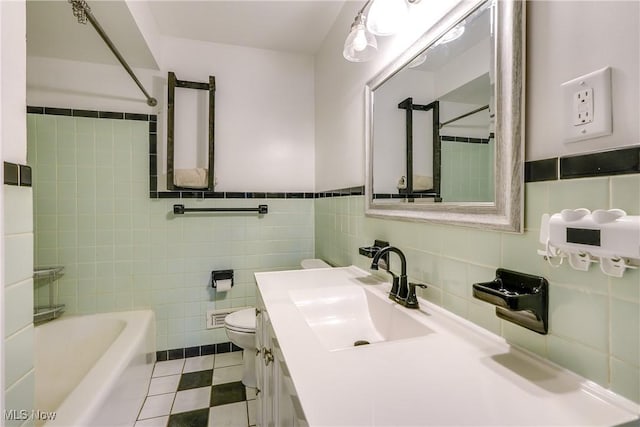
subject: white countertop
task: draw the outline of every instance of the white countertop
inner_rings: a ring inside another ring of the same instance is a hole
[[[420,300],[421,310],[406,310],[433,332],[427,335],[403,340],[330,351],[322,344],[291,299],[290,292],[332,286],[362,286],[381,294],[388,292],[389,285],[357,267],[256,273],[257,284],[269,315],[308,422],[310,426],[420,426],[428,425],[507,426],[560,426],[617,425],[638,419],[639,406],[579,376],[509,345],[502,339],[424,300]]]

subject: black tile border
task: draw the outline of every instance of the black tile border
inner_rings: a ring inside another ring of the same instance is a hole
[[[552,158],[550,159],[546,159],[534,161],[526,162],[524,170],[525,176],[525,182],[536,182],[554,180],[558,180],[558,158]]]
[[[340,197],[347,196],[360,195],[364,195],[364,190],[365,190],[364,186],[358,186],[356,187],[351,187],[315,193],[315,198]]]
[[[103,118],[129,120],[150,121],[157,115],[152,115],[136,113],[115,112],[65,108],[33,106],[27,106],[27,114],[36,114],[53,115],[74,117],[95,118]]]
[[[156,361],[163,361],[180,359],[203,356],[207,355],[233,352],[242,350],[241,348],[230,342],[221,343],[183,348],[179,348],[166,350],[156,351]]]
[[[7,185],[27,187],[32,187],[32,170],[30,166],[8,162],[4,162],[4,184]]]
[[[560,179],[566,179],[590,177],[640,173],[640,147],[634,147],[581,155],[562,157],[560,159]]]
[[[441,141],[446,142],[447,142],[469,143],[474,144],[488,144],[489,142],[489,138],[482,138],[466,137],[446,136],[442,135],[444,136],[441,136]]]
[[[622,147],[617,149],[594,153],[582,154],[525,162],[525,182],[547,181],[561,179],[561,180],[594,177],[602,177],[629,174],[640,174],[640,145],[630,147]]]
[[[8,162],[4,162],[4,185],[10,185],[19,186],[19,166],[20,165]]]
[[[432,193],[414,193],[409,196],[405,194],[391,193],[373,193],[373,199],[401,199],[410,198],[414,199],[419,198],[433,198],[437,196],[436,194]]]

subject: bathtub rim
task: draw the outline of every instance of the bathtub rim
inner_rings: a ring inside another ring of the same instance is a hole
[[[140,346],[144,346],[148,335],[153,341],[153,348],[147,356],[151,365],[155,362],[155,313],[151,310],[137,310],[131,311],[102,313],[85,315],[75,315],[63,316],[51,322],[87,318],[124,320],[127,324],[113,342],[74,389],[64,399],[58,408],[53,409],[56,413],[56,418],[45,423],[45,427],[64,426],[75,426],[88,425],[89,421],[97,412],[105,401],[118,380],[135,356],[139,354]],[[37,327],[45,326],[52,323],[46,323]],[[119,357],[104,357],[115,355]]]

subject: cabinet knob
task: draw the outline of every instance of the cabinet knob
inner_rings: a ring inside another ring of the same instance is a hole
[[[256,307],[255,309],[255,313],[256,317],[259,316],[262,311],[261,309],[260,311],[260,309]]]

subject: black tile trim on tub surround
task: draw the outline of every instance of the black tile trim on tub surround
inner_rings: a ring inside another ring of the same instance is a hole
[[[571,179],[591,177],[599,177],[640,173],[640,146],[621,148],[602,152],[583,154],[525,162],[525,182],[547,181],[561,179]]]
[[[126,120],[149,121],[157,122],[157,116],[147,114],[104,111],[77,109],[32,106],[27,106],[27,114],[36,114],[53,115],[74,117],[95,118],[115,119]]]
[[[31,167],[27,165],[17,164],[9,162],[4,162],[4,184],[7,185],[30,187],[32,186],[32,171]]]
[[[226,353],[243,350],[241,348],[230,342],[229,342],[215,344],[173,349],[168,350],[156,351],[156,359],[158,362],[163,361],[188,358],[208,355]]]

